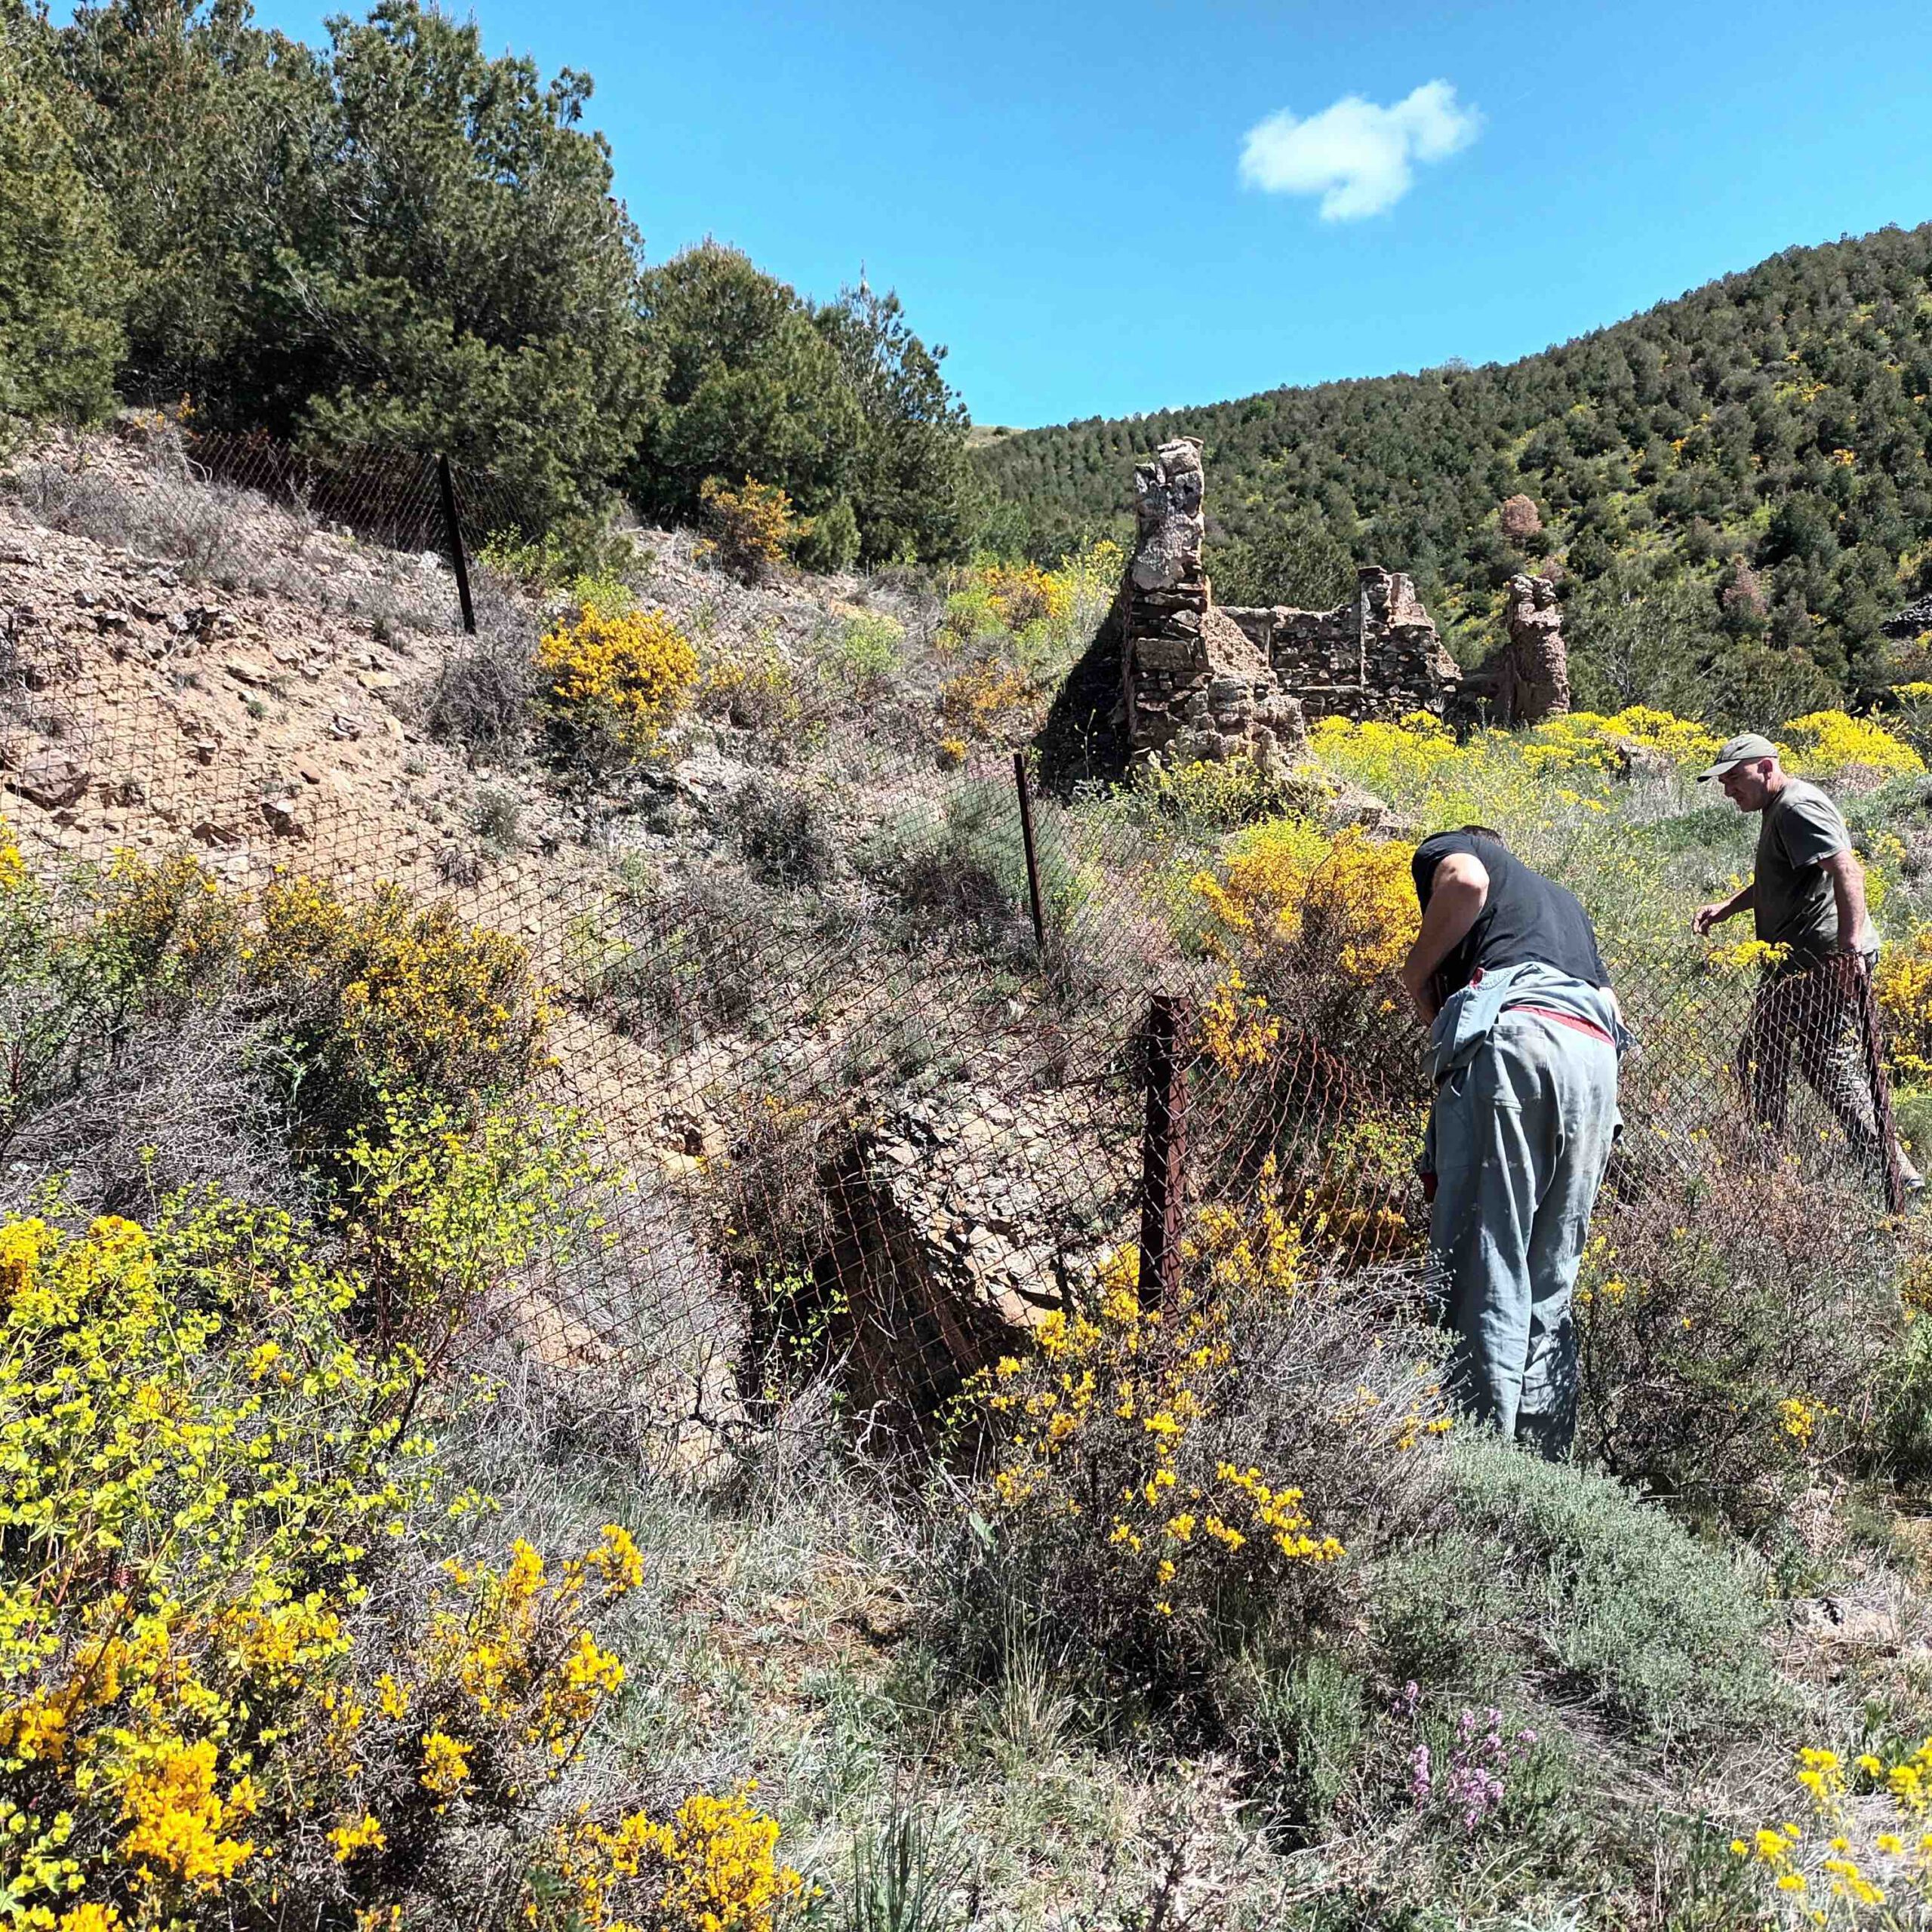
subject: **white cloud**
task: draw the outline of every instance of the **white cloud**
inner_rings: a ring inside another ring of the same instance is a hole
[[[1460,106],[1449,82],[1435,79],[1415,88],[1407,97],[1386,108],[1352,94],[1303,119],[1282,109],[1254,126],[1245,137],[1239,168],[1243,183],[1269,192],[1320,195],[1322,219],[1341,221],[1379,214],[1393,206],[1413,186],[1415,163],[1439,161],[1469,146],[1481,128],[1481,115],[1473,107]]]

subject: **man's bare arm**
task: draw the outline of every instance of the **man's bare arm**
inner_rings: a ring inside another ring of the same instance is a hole
[[[1820,862],[1831,880],[1836,906],[1838,935],[1838,951],[1854,952],[1866,926],[1866,911],[1863,868],[1855,854],[1847,848]]]
[[[1712,927],[1752,908],[1755,903],[1755,878],[1727,900],[1700,906],[1693,917],[1693,931],[1700,936],[1708,932]]]
[[[1430,897],[1419,931],[1400,971],[1400,978],[1424,1025],[1432,1023],[1437,1008],[1431,990],[1431,977],[1442,962],[1469,933],[1486,903],[1490,879],[1486,869],[1472,854],[1452,853],[1439,862],[1432,875]]]

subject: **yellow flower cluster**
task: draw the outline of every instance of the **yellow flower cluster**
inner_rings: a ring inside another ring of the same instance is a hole
[[[709,548],[727,570],[746,577],[760,577],[779,563],[798,533],[790,499],[781,486],[761,484],[747,475],[741,487],[734,490],[719,477],[706,478],[700,486],[700,497],[706,521],[715,534]]]
[[[1103,538],[1051,571],[1029,562],[981,557],[956,575],[946,605],[941,636],[958,643],[1003,636],[1020,641],[1023,656],[1034,657],[1069,645],[1083,645],[1088,640],[1067,634],[1114,595],[1124,561],[1118,545]]]
[[[1226,955],[1328,973],[1365,986],[1389,980],[1414,938],[1420,918],[1410,868],[1412,849],[1404,844],[1371,841],[1358,827],[1348,827],[1332,840],[1306,820],[1283,818],[1264,823],[1232,838],[1217,869],[1197,873],[1190,889],[1208,918],[1208,940],[1211,947]]]
[[[979,660],[945,681],[939,692],[939,712],[944,724],[970,737],[990,738],[998,737],[1001,724],[1010,715],[1034,704],[1040,690],[1031,673],[996,654]]]
[[[961,641],[994,632],[1020,633],[1032,625],[1064,620],[1072,606],[1073,586],[1064,578],[1029,562],[981,558],[970,567],[948,600],[944,622],[946,630]]]
[[[1778,1426],[1783,1434],[1801,1447],[1810,1445],[1815,1438],[1818,1425],[1830,1412],[1827,1405],[1800,1394],[1783,1398],[1777,1404]]]
[[[776,1857],[780,1826],[752,1803],[755,1781],[723,1796],[699,1793],[686,1798],[670,1820],[659,1823],[639,1811],[608,1826],[585,1816],[555,1829],[541,1864],[544,1883],[530,1888],[523,1907],[524,1919],[537,1932],[771,1932],[812,1896],[802,1875]]]
[[[571,746],[604,759],[649,753],[682,706],[697,679],[699,664],[694,648],[667,617],[654,610],[617,612],[592,608],[547,633],[538,645],[537,666],[547,687],[546,705],[553,726]]]
[[[384,1553],[429,1534],[448,1496],[426,1441],[401,1433],[420,1391],[410,1361],[365,1358],[340,1325],[355,1284],[321,1266],[288,1218],[210,1198],[168,1209],[151,1228],[112,1217],[68,1233],[55,1212],[0,1223],[0,1881],[21,1925],[45,1928],[180,1924],[216,1899],[223,1921],[260,1916],[309,1845],[371,1910],[406,1886],[438,1817],[473,1802],[504,1818],[573,1755],[590,1721],[622,1681],[622,1665],[595,1642],[586,1620],[641,1581],[637,1547],[618,1526],[554,1574],[524,1545],[502,1571],[453,1570],[416,1631],[357,1617]],[[391,1841],[411,1848],[395,1872],[385,1862]]]
[[[1618,762],[1620,743],[1624,740],[1660,754],[1678,767],[1706,763],[1718,749],[1720,740],[1705,726],[1650,707],[1632,706],[1608,715],[1583,712],[1567,713],[1534,727],[1519,740],[1521,755],[1531,771],[1540,774],[1611,771]]]
[[[550,1014],[531,976],[526,949],[507,937],[464,922],[446,901],[417,907],[398,888],[387,884],[359,905],[343,902],[327,882],[299,876],[276,881],[261,894],[258,923],[242,953],[248,982],[296,1002],[307,1022],[301,1029],[305,1060],[327,1060],[335,1077],[352,1080],[368,1094],[389,1085],[467,1098],[503,1084],[517,1084],[536,1069]]]
[[[1894,1078],[1914,1084],[1932,1081],[1932,928],[1915,932],[1906,943],[1885,947],[1873,971],[1873,986],[1876,1001],[1884,1016],[1887,1052]]]
[[[1851,769],[1865,769],[1889,777],[1921,775],[1927,770],[1921,756],[1870,718],[1854,718],[1843,712],[1827,709],[1787,721],[1778,735],[1786,765],[1792,771],[1814,779],[1832,777]]]
[[[1220,1207],[1203,1210],[1183,1244],[1183,1257],[1205,1292],[1185,1291],[1173,1310],[1143,1309],[1137,1294],[1138,1255],[1124,1251],[1103,1270],[1097,1302],[1088,1313],[1050,1313],[1035,1331],[1035,1354],[1004,1357],[968,1384],[965,1411],[988,1427],[999,1447],[982,1500],[986,1509],[1078,1543],[1130,1615],[1201,1619],[1229,1581],[1278,1574],[1278,1566],[1330,1561],[1345,1554],[1337,1537],[1314,1534],[1300,1491],[1224,1453],[1228,1398],[1238,1376],[1229,1331],[1229,1307],[1244,1299],[1292,1297],[1302,1276],[1300,1240],[1272,1201],[1272,1169],[1263,1175],[1260,1204],[1244,1215]]]
[[[1893,1801],[1894,1829],[1872,1832],[1866,1857],[1884,1862],[1868,1870],[1854,1855],[1847,1770],[1840,1754],[1827,1748],[1804,1747],[1796,1754],[1793,1782],[1805,1795],[1821,1843],[1812,1844],[1807,1831],[1788,1820],[1731,1841],[1730,1851],[1792,1900],[1810,1924],[1850,1925],[1919,1924],[1932,1900],[1932,1832],[1924,1829],[1928,1797],[1932,1797],[1932,1737],[1895,1763],[1869,1752],[1859,1756],[1854,1766],[1866,1789],[1884,1793]],[[1862,1909],[1882,1908],[1882,1917],[1867,1920]]]
[[[26,883],[28,875],[22,854],[4,823],[0,823],[0,894],[11,895],[19,892]]]
[[[1281,1036],[1281,1023],[1270,1015],[1266,996],[1250,993],[1239,969],[1231,969],[1203,1004],[1199,1017],[1199,1035],[1202,1049],[1223,1074],[1232,1079],[1266,1064]]]

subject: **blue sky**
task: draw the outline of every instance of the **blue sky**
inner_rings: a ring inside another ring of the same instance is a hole
[[[820,297],[859,275],[899,289],[918,331],[950,346],[949,374],[978,421],[1026,426],[1220,399],[1279,385],[1520,355],[1620,317],[1787,246],[1932,219],[1932,42],[1927,0],[1669,0],[1232,4],[1075,0],[869,5],[851,0],[480,0],[485,42],[594,75],[591,117],[614,143],[620,188],[657,260],[708,234],[745,248],[761,266]],[[315,40],[326,8],[267,0],[261,18]]]

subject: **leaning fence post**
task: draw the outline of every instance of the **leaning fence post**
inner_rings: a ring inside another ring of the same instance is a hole
[[[1018,801],[1032,924],[1036,942],[1036,952],[1043,955],[1046,947],[1041,895],[1031,802],[1029,779],[1024,751],[1016,749],[1012,755]]]
[[[472,635],[477,629],[451,465],[445,453],[438,452],[437,463],[441,499],[448,545],[455,572],[463,629]]]
[[[1869,971],[1862,958],[1847,955],[1847,969],[1855,980],[1865,1070],[1873,1102],[1875,1124],[1880,1141],[1887,1211],[1895,1215],[1904,1212],[1906,1196],[1887,1078],[1881,1054],[1876,1004]]]
[[[1180,1232],[1184,1182],[1187,1101],[1186,1069],[1180,1051],[1186,1017],[1186,1004],[1179,995],[1160,992],[1152,1000],[1149,1018],[1138,1297],[1143,1311],[1176,1306],[1180,1286]]]

